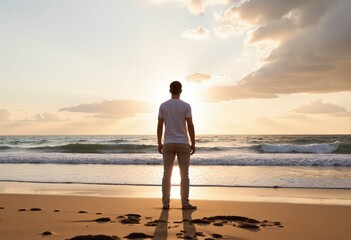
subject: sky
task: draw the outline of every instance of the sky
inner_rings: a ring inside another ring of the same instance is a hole
[[[159,105],[170,98],[169,85],[174,79],[183,83],[182,99],[191,104],[196,132],[200,134],[351,134],[351,14],[351,1],[345,0],[181,0],[0,0],[0,135],[117,134],[155,134]]]

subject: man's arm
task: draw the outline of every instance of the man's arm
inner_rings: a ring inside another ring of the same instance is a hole
[[[193,122],[191,116],[190,118],[186,118],[187,125],[188,129],[188,132],[190,137],[191,143],[190,147],[191,149],[190,153],[191,155],[195,153],[195,131]]]
[[[162,136],[163,130],[164,119],[162,118],[158,118],[157,131],[158,148],[159,153],[162,154],[163,152]]]

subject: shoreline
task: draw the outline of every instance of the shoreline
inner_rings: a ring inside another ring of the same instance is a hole
[[[246,185],[241,186],[233,185],[234,186],[226,185],[198,185],[194,184],[190,186],[192,187],[201,188],[231,188],[264,189],[305,189],[328,190],[351,190],[351,187],[338,187],[334,188],[320,187],[300,187],[280,186],[276,185],[272,186],[244,186]],[[75,185],[73,184],[81,185],[112,186],[125,186],[150,187],[161,187],[161,185],[159,184],[140,184],[118,183],[100,183],[78,182],[56,182],[34,181],[30,181],[10,180],[0,180],[0,184],[3,183],[18,183],[41,184],[62,184]],[[171,186],[177,187],[181,186],[179,185],[173,185]]]
[[[246,187],[190,186],[190,198],[196,200],[226,201],[235,202],[254,202],[277,203],[308,204],[331,205],[336,205],[351,206],[351,189],[333,189],[311,188],[282,188]],[[79,196],[113,197],[132,198],[148,198],[161,199],[161,186],[129,185],[93,184],[59,183],[44,183],[22,182],[12,182],[0,181],[0,194],[25,194],[46,195]],[[172,186],[172,199],[179,199],[179,186]]]

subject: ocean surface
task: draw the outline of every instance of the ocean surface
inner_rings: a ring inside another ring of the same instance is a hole
[[[191,185],[202,186],[263,187],[329,188],[351,188],[351,135],[262,135],[258,136],[250,135],[198,135],[196,139],[197,145],[196,153],[191,157],[190,177]],[[58,183],[122,184],[127,185],[160,185],[162,176],[162,157],[157,151],[156,136],[151,135],[131,136],[0,136],[0,181],[29,182]],[[179,185],[179,171],[175,165],[172,180],[173,185]]]

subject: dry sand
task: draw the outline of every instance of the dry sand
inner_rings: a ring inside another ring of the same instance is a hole
[[[199,207],[197,211],[181,210],[179,199],[172,199],[170,210],[161,210],[160,205],[160,199],[136,197],[131,198],[123,197],[104,197],[63,195],[53,194],[49,195],[39,194],[24,194],[2,193],[0,197],[0,239],[69,239],[78,235],[95,235],[100,234],[117,236],[123,240],[129,233],[138,232],[154,236],[154,239],[178,239],[189,236],[188,239],[217,239],[211,234],[220,234],[225,239],[239,240],[248,239],[275,239],[296,240],[300,239],[319,240],[329,239],[342,240],[351,239],[351,205],[347,204],[338,205],[328,204],[278,203],[256,201],[239,201],[195,200],[191,202]],[[351,200],[350,190],[336,191],[335,190],[335,199],[340,195],[345,199]],[[120,221],[128,221],[127,214],[138,214],[142,216],[128,219],[135,220],[137,224],[125,224]],[[237,227],[246,222],[259,228],[249,229]],[[100,223],[93,221],[99,218],[110,218],[110,221]],[[210,218],[215,216],[230,216],[227,220]],[[289,191],[295,195],[298,190],[280,189],[276,191]],[[203,224],[188,222],[194,220],[205,219]],[[320,191],[321,200],[323,197],[323,190],[313,190],[315,196]],[[139,187],[145,192],[152,191],[151,187]],[[48,230],[52,235],[44,236],[40,234]],[[238,219],[233,216],[241,216],[249,219]],[[211,194],[211,187],[204,190]],[[195,234],[200,235],[200,231],[204,235],[194,238]],[[256,189],[261,193],[265,189]],[[52,189],[59,185],[52,184]],[[73,186],[67,186],[67,190]],[[271,188],[265,191],[271,192]],[[35,212],[33,208],[39,208]],[[98,189],[103,187],[94,186]],[[224,193],[227,188],[223,188]]]

